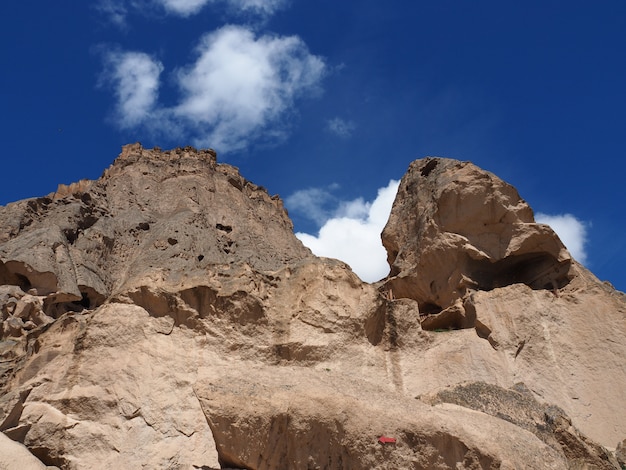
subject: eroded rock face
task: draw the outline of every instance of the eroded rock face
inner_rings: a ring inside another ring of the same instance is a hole
[[[234,261],[248,264],[254,271],[270,271],[279,269],[293,260],[311,257],[310,252],[292,236],[292,225],[279,199],[270,197],[265,190],[245,180],[233,166],[216,164],[215,152],[187,148],[164,152],[144,149],[138,144],[126,146],[114,164],[96,181],[84,181],[68,186],[62,184],[57,192],[46,197],[11,204],[0,209],[0,216],[4,222],[0,238],[0,284],[16,285],[45,298],[47,313],[57,316],[67,310],[98,307],[107,298],[156,281],[178,286],[184,278],[200,277],[209,267],[214,277],[230,270]]]
[[[523,283],[534,289],[558,290],[571,280],[571,257],[556,234],[548,226],[535,223],[531,209],[514,188],[493,175],[478,168],[471,163],[441,158],[427,158],[414,161],[403,178],[387,225],[381,235],[392,271],[387,287],[397,298],[406,297],[417,300],[422,314],[438,314],[447,309],[438,319],[430,318],[423,326],[432,329],[450,327],[459,328],[474,326],[473,313],[467,304],[467,293],[478,290],[489,290],[514,284]]]
[[[612,448],[626,435],[623,392],[626,381],[626,304],[624,297],[574,262],[550,228],[533,223],[532,213],[513,188],[470,164],[443,159],[416,160],[405,177],[383,236],[393,274],[376,285],[364,283],[343,262],[315,257],[297,240],[280,199],[242,178],[234,167],[217,163],[214,151],[144,149],[130,144],[99,180],[63,185],[52,195],[0,207],[0,432],[20,445],[0,442],[1,447],[16,458],[0,460],[9,469],[27,449],[41,468],[237,468],[246,469],[617,468],[618,461],[600,446]]]
[[[494,385],[478,382],[473,382],[441,390],[431,397],[424,397],[425,401],[435,404],[448,403],[483,412],[491,416],[495,416],[512,423],[532,433],[549,446],[565,456],[571,468],[614,469],[618,463],[615,457],[605,449],[590,441],[573,427],[565,412],[556,406],[538,403],[531,391],[521,382],[506,390]]]

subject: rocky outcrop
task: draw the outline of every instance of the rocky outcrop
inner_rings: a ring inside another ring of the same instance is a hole
[[[429,321],[434,327],[446,322],[455,327],[464,327],[472,320],[465,318],[462,302],[469,292],[478,290],[487,291],[513,284],[525,284],[534,289],[546,289],[554,291],[566,285],[573,276],[571,269],[571,257],[557,236],[548,226],[535,223],[531,209],[514,188],[493,175],[478,168],[471,163],[441,158],[427,158],[412,163],[399,188],[397,199],[382,237],[392,271],[392,278],[387,283],[397,297],[408,297],[417,300],[422,314],[437,314],[452,306],[445,322]]]
[[[128,146],[100,179],[62,186],[53,194],[0,207],[0,431],[15,443],[0,443],[17,461],[26,450],[43,465],[65,468],[240,468],[244,469],[531,468],[618,468],[618,461],[608,451],[626,436],[623,390],[625,384],[626,304],[624,297],[575,262],[549,227],[534,223],[532,212],[512,187],[468,163],[433,158],[415,161],[404,178],[383,238],[391,266],[391,276],[376,284],[363,283],[344,262],[314,257],[297,239],[280,199],[244,179],[233,166],[218,164],[213,151],[145,149],[138,144]]]
[[[610,469],[615,468],[617,462],[614,456],[605,449],[590,441],[573,427],[571,421],[561,409],[556,406],[539,403],[529,389],[521,382],[507,390],[495,385],[478,382],[459,385],[439,391],[434,396],[422,398],[433,404],[448,403],[479,411],[512,423],[530,432],[555,450],[563,452],[571,468],[583,468]]]

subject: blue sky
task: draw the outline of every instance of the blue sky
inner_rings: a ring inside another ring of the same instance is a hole
[[[311,235],[307,242],[331,253],[345,254],[364,279],[382,276],[377,238],[397,182],[413,159],[434,155],[469,160],[512,183],[535,210],[556,226],[571,250],[599,277],[626,291],[626,229],[623,185],[626,151],[626,2],[619,0],[597,2],[567,1],[455,1],[205,0],[95,0],[88,2],[62,0],[55,2],[6,2],[2,4],[0,99],[3,147],[0,204],[53,192],[58,184],[101,176],[125,143],[140,141],[146,147],[200,146],[216,148],[219,160],[239,167],[244,176],[285,199],[297,231]],[[375,251],[379,260],[370,267],[365,261]]]

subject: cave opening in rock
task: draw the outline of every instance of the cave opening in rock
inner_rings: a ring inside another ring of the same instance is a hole
[[[570,282],[569,272],[571,264],[570,259],[560,262],[551,255],[544,253],[529,253],[524,255],[510,256],[494,263],[484,260],[471,260],[468,266],[468,277],[477,283],[479,290],[489,290],[514,284],[522,283],[536,290],[562,288]]]
[[[428,302],[419,302],[418,300],[418,303],[420,314],[425,315],[431,315],[440,313],[442,311],[442,307],[434,303]]]

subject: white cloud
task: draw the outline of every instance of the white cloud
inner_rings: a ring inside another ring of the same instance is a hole
[[[203,37],[196,49],[197,59],[193,64],[175,71],[174,80],[180,91],[178,104],[170,107],[160,106],[156,102],[162,64],[146,54],[138,52],[111,52],[106,55],[105,81],[113,85],[117,99],[118,122],[121,128],[142,127],[158,133],[178,136],[192,141],[195,145],[213,147],[219,151],[240,150],[248,146],[253,139],[276,140],[285,135],[288,125],[284,119],[293,109],[297,98],[317,90],[325,70],[325,63],[320,57],[310,54],[304,42],[297,36],[286,37],[266,35],[257,38],[251,30],[238,26],[225,26]]]
[[[162,64],[147,54],[140,52],[126,52],[115,51],[105,54],[105,68],[103,79],[111,84],[114,88],[117,101],[116,107],[117,121],[122,128],[128,128],[138,126],[149,117],[154,109],[158,97],[159,77],[163,69]]]
[[[338,117],[336,117],[327,121],[327,129],[332,133],[342,138],[346,138],[351,136],[356,127],[355,123],[351,121],[347,121]]]
[[[304,233],[296,233],[297,237],[318,256],[337,258],[349,264],[354,272],[365,281],[370,282],[378,281],[387,275],[389,271],[389,267],[386,261],[386,251],[382,245],[380,235],[388,219],[397,192],[399,181],[391,180],[388,186],[379,189],[376,199],[372,202],[365,202],[361,198],[340,204],[336,211],[336,215],[326,221],[320,229],[317,236]]]
[[[587,238],[587,225],[570,214],[554,215],[550,215],[542,213],[537,213],[534,218],[538,223],[547,224],[555,231],[563,243],[574,258],[581,263],[585,264],[587,260],[586,246]]]
[[[316,88],[324,72],[325,64],[321,58],[310,54],[302,40],[296,36],[283,37],[266,35],[256,38],[251,30],[238,26],[226,26],[203,37],[197,49],[198,58],[194,64],[178,71],[176,77],[183,95],[182,101],[174,110],[174,115],[201,134],[196,140],[199,145],[211,145],[222,150],[240,149],[246,146],[251,138],[257,137],[269,124],[276,124],[285,113],[291,109],[295,98]]]

